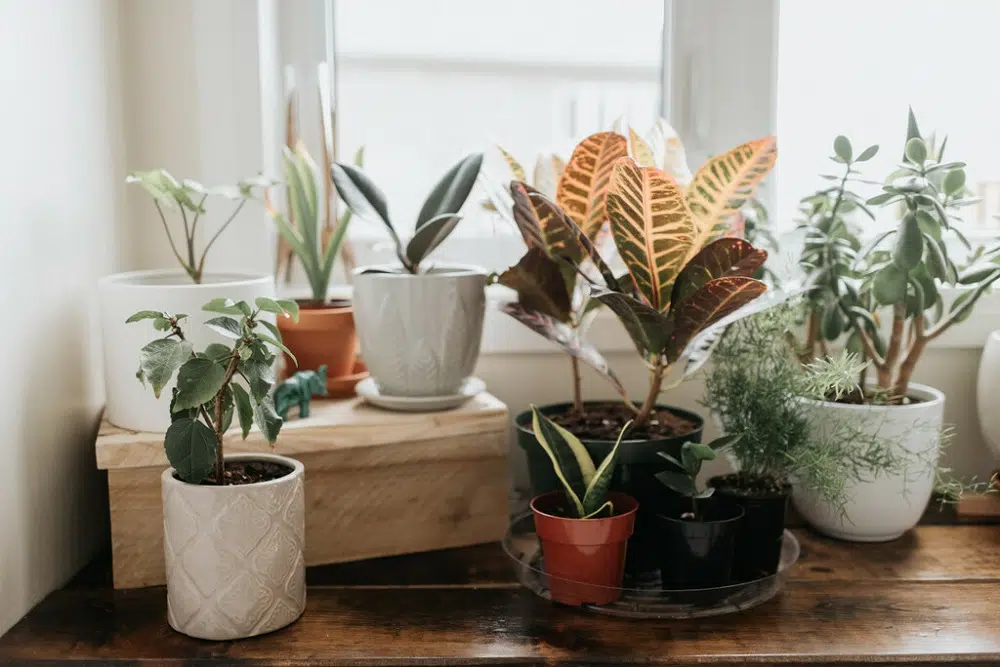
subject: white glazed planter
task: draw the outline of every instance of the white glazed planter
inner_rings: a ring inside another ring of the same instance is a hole
[[[456,394],[463,381],[472,374],[479,354],[485,309],[486,272],[475,267],[442,267],[417,275],[405,273],[365,273],[370,268],[390,270],[394,267],[366,267],[354,271],[353,294],[354,315],[363,358],[380,392],[393,396],[443,396]]]
[[[805,401],[807,417],[814,432],[821,438],[824,431],[833,428],[856,427],[870,439],[879,438],[889,442],[903,458],[903,470],[895,474],[880,473],[848,484],[846,491],[847,503],[842,509],[820,499],[808,489],[794,485],[792,496],[796,510],[817,530],[832,537],[859,542],[876,542],[894,540],[917,524],[932,494],[940,449],[940,441],[945,397],[939,390],[923,385],[910,383],[909,394],[922,402],[901,406],[852,405],[815,401]]]
[[[994,331],[988,337],[985,343],[980,363],[977,382],[977,409],[982,436],[998,461],[1000,461],[1000,409],[998,409],[997,399],[1000,394],[1000,331]]]
[[[268,461],[288,466],[293,472],[275,480],[249,485],[220,486],[187,484],[173,477],[173,469],[164,470],[161,478],[164,524],[164,546],[167,580],[168,620],[172,628],[191,637],[213,640],[232,640],[271,632],[294,622],[304,611],[306,597],[304,554],[304,468],[301,462],[277,455],[247,454],[227,456],[227,461],[240,460]]]
[[[204,322],[219,315],[202,311],[202,306],[213,298],[224,297],[253,303],[257,297],[275,297],[273,277],[229,273],[204,275],[202,284],[193,284],[186,273],[179,270],[140,271],[112,275],[101,279],[98,284],[103,342],[106,399],[105,418],[119,427],[137,431],[165,432],[170,423],[168,408],[173,381],[163,390],[159,400],[136,379],[140,350],[150,341],[165,334],[154,330],[150,320],[125,325],[126,319],[138,310],[157,310],[173,314],[184,313],[189,316],[184,325],[185,334],[198,350],[212,342],[226,342],[223,338],[202,326]]]

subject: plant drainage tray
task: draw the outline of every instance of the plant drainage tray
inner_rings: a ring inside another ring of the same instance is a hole
[[[604,615],[634,618],[680,619],[720,615],[742,611],[758,605],[776,596],[785,585],[791,568],[799,558],[800,548],[796,537],[786,530],[783,537],[781,556],[777,573],[767,577],[715,588],[676,590],[662,589],[658,570],[637,578],[626,576],[621,589],[621,597],[617,602],[607,605],[582,605],[584,609]],[[549,577],[545,572],[541,546],[534,531],[533,515],[526,512],[512,522],[503,543],[504,550],[514,561],[520,583],[544,599],[551,599],[549,592]]]

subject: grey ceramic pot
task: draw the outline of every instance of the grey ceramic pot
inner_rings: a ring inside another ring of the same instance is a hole
[[[486,273],[481,268],[460,266],[437,267],[418,275],[398,272],[398,266],[359,267],[354,273],[354,315],[364,361],[380,392],[392,396],[443,396],[457,393],[463,381],[472,374],[479,354],[485,306]]]

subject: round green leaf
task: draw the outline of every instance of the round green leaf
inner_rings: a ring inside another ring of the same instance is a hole
[[[184,417],[173,422],[165,433],[164,448],[170,465],[176,470],[180,479],[188,483],[197,484],[206,479],[214,469],[217,443],[214,432],[202,422],[188,417]]]
[[[871,159],[873,157],[878,153],[879,147],[878,145],[871,145],[862,151],[862,153],[856,158],[855,162],[864,162]]]
[[[834,139],[834,153],[844,162],[850,162],[853,155],[853,151],[852,146],[849,140],[846,136],[840,135]]]
[[[884,305],[890,305],[903,302],[906,296],[907,288],[906,272],[895,263],[888,264],[876,274],[872,287],[874,296],[878,302]]]
[[[893,255],[894,262],[901,268],[907,271],[916,267],[922,259],[924,248],[924,240],[916,215],[909,211],[904,217],[900,226]]]
[[[907,141],[905,149],[905,156],[911,161],[917,164],[923,164],[927,158],[927,149],[926,145],[922,139],[918,137],[913,137]]]
[[[174,409],[178,411],[187,408],[196,408],[212,399],[223,386],[225,378],[225,369],[219,364],[207,358],[192,358],[185,362],[180,368],[178,373],[177,386],[178,391]]]
[[[826,311],[822,322],[823,330],[823,338],[829,341],[833,341],[839,338],[843,332],[846,324],[845,318],[836,304],[832,304]]]
[[[943,180],[942,186],[945,193],[949,195],[953,195],[962,191],[966,182],[966,175],[964,169],[954,169],[946,173]]]

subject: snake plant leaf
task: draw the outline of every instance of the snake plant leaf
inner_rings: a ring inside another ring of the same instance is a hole
[[[342,163],[335,163],[331,166],[333,182],[339,196],[352,211],[359,217],[384,224],[401,254],[402,244],[390,220],[385,196],[375,184],[362,170],[355,166]]]
[[[591,241],[596,238],[606,220],[605,198],[615,162],[628,154],[627,140],[621,135],[614,132],[600,132],[587,137],[577,145],[565,167],[557,185],[556,202]]]
[[[523,167],[514,156],[507,151],[501,146],[497,144],[497,148],[511,172],[515,181],[526,181],[526,175]]]
[[[597,468],[587,488],[582,502],[584,514],[584,518],[595,515],[601,511],[608,502],[607,497],[613,475],[619,459],[620,446],[624,436],[628,431],[632,422],[630,421],[623,426],[613,448]]]
[[[578,518],[582,518],[585,514],[583,500],[588,487],[596,472],[594,464],[587,450],[577,437],[542,414],[532,404],[532,428],[538,443],[549,457],[557,477],[563,486],[568,499],[572,502]]]
[[[543,337],[559,346],[564,351],[587,365],[607,380],[619,395],[625,397],[625,389],[605,358],[595,347],[581,340],[577,334],[569,325],[541,312],[529,309],[520,303],[507,303],[500,306],[500,310]]]
[[[673,363],[682,356],[688,344],[699,334],[729,315],[734,313],[763,294],[767,289],[765,284],[752,278],[736,276],[719,278],[708,281],[689,297],[674,311],[674,328],[666,351],[668,362]]]
[[[514,181],[510,183],[510,192],[513,202],[513,217],[528,248],[539,248],[550,257],[564,257],[575,264],[580,262],[584,252],[568,217],[540,192],[527,184]]]
[[[746,240],[736,238],[726,237],[712,242],[695,255],[684,267],[675,282],[671,298],[674,308],[689,297],[703,285],[709,281],[719,277],[738,276],[752,277],[758,268],[764,264],[767,258],[767,251],[756,248]]]
[[[732,217],[754,193],[757,186],[774,166],[777,154],[776,138],[772,136],[748,142],[734,148],[722,155],[709,159],[697,171],[686,191],[686,199],[694,217],[696,232],[689,254],[689,258],[702,249],[708,242],[725,234],[729,227]]]
[[[656,168],[637,166],[630,157],[619,159],[615,164],[607,197],[607,209],[611,224],[612,236],[636,289],[655,310],[662,312],[668,310],[674,282],[684,265],[696,230],[682,190],[672,178]]]
[[[192,347],[190,342],[176,340],[172,338],[165,338],[152,341],[140,350],[140,367],[144,376],[151,384],[155,397],[159,398],[162,390],[185,361],[191,357]]]
[[[475,153],[467,156],[454,165],[437,183],[425,200],[418,215],[415,226],[417,232],[432,221],[443,216],[457,214],[467,199],[478,177],[483,159],[483,153]]]
[[[497,280],[500,284],[516,291],[518,295],[518,302],[526,308],[550,316],[561,322],[569,322],[571,313],[571,295],[563,271],[563,266],[547,256],[541,249],[532,246],[522,257],[517,264],[503,272]]]
[[[641,355],[647,359],[658,356],[664,349],[669,341],[673,328],[673,324],[670,318],[636,298],[622,293],[595,287],[591,292],[591,297],[598,300],[612,310],[621,322]]]
[[[205,480],[214,469],[217,443],[215,435],[211,428],[200,421],[189,417],[183,417],[171,423],[165,434],[164,447],[169,463],[176,471],[181,480],[193,484],[197,484]]]
[[[448,237],[461,219],[460,215],[452,214],[443,214],[426,222],[416,230],[406,246],[406,258],[411,266],[416,267]]]
[[[657,166],[654,152],[648,143],[631,127],[629,127],[629,145],[631,154],[639,165],[645,167],[653,167]]]

